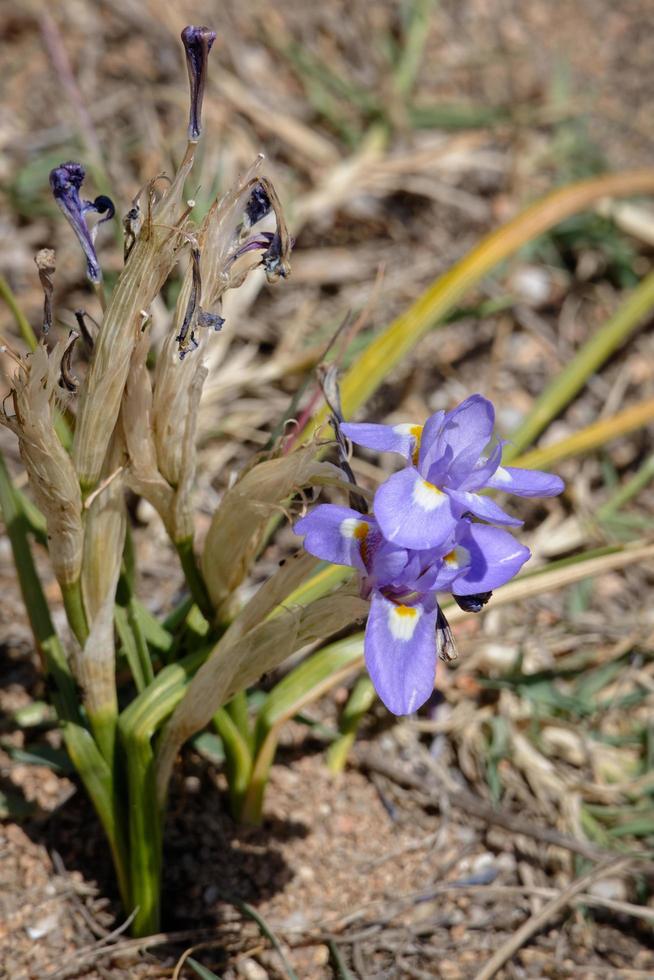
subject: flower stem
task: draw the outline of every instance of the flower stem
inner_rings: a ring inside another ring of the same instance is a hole
[[[244,798],[249,784],[253,762],[250,745],[226,708],[220,708],[214,715],[212,721],[213,726],[220,737],[225,751],[227,775],[230,799],[230,806],[234,819],[238,821],[242,820],[242,809]]]
[[[81,582],[78,578],[76,581],[67,585],[62,585],[62,591],[64,606],[69,624],[79,643],[83,648],[89,635],[88,625],[84,608],[81,587]]]
[[[203,615],[209,622],[213,621],[215,612],[195,556],[192,536],[175,542],[175,546],[179,557],[187,584],[193,598]]]

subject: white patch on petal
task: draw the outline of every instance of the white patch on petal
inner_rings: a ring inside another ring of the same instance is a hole
[[[493,475],[493,480],[500,484],[510,486],[513,482],[513,478],[509,472],[504,468],[500,466]]]
[[[359,536],[357,533],[357,529],[362,525],[366,524],[356,518],[351,517],[343,520],[340,525],[340,534],[346,539],[350,540]]]
[[[412,434],[412,429],[417,427],[412,423],[402,423],[393,426],[392,428],[394,433],[401,435],[407,436]]]
[[[402,642],[407,642],[411,640],[422,614],[422,608],[419,606],[411,606],[390,604],[388,607],[388,627],[393,638]]]
[[[432,512],[441,506],[446,503],[446,496],[440,489],[426,481],[422,480],[416,480],[414,486],[412,495],[414,503],[418,505],[423,511]]]
[[[470,566],[470,551],[459,544],[442,559],[449,569],[458,570]]]

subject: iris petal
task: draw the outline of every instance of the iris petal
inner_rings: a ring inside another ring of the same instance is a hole
[[[459,536],[460,545],[468,552],[470,560],[469,567],[453,582],[452,591],[459,595],[473,595],[493,590],[513,578],[531,555],[529,549],[521,544],[509,533],[503,530],[485,525],[467,522]]]
[[[319,506],[309,514],[297,522],[294,527],[295,533],[306,536],[303,545],[306,551],[319,558],[337,564],[351,566],[365,572],[366,544],[375,531],[374,520],[350,508],[328,504]]]
[[[402,423],[394,426],[368,423],[341,423],[341,431],[350,441],[365,448],[381,452],[394,452],[399,453],[410,460],[419,442],[423,426],[410,423]]]
[[[511,467],[499,467],[493,476],[489,478],[486,484],[490,488],[503,490],[507,492],[526,497],[541,497],[556,496],[564,491],[564,482],[554,474],[543,471]]]
[[[446,493],[459,507],[459,515],[469,512],[482,520],[501,525],[516,526],[522,525],[523,521],[508,514],[497,504],[487,496],[481,496],[475,493],[463,491],[447,489]]]
[[[457,515],[448,495],[423,479],[415,468],[407,467],[389,478],[377,491],[374,502],[374,511],[382,533],[386,539],[403,547],[414,549],[426,549],[436,547],[448,539],[456,525]]]
[[[364,650],[367,668],[378,695],[392,713],[402,715],[414,712],[429,698],[434,686],[437,656],[436,652],[435,633],[437,606],[432,609],[421,603],[411,606],[394,604],[379,592],[374,591],[365,636]]]

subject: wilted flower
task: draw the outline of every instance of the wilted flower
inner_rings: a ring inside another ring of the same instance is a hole
[[[110,198],[100,194],[94,201],[81,200],[79,192],[85,177],[85,171],[82,165],[76,162],[71,161],[62,164],[52,170],[49,177],[51,189],[56,202],[71,225],[81,245],[87,259],[87,274],[90,281],[98,285],[102,280],[102,274],[95,249],[95,239],[98,225],[112,218],[115,212],[114,206]],[[106,215],[92,229],[88,227],[85,216],[88,212]]]
[[[545,472],[501,466],[503,444],[499,441],[488,456],[482,455],[492,439],[495,415],[493,405],[479,394],[471,396],[451,412],[438,411],[429,418],[424,426],[408,424],[395,425],[343,424],[342,431],[352,442],[371,449],[401,453],[412,463],[388,479],[376,492],[374,510],[382,532],[387,539],[405,547],[421,549],[437,547],[449,539],[462,515],[470,514],[482,520],[501,525],[521,525],[521,521],[509,515],[487,496],[481,496],[479,492],[486,488],[500,489],[521,496],[554,496],[562,492],[564,484],[559,477]]]
[[[194,141],[198,140],[201,134],[201,113],[208,56],[216,37],[215,33],[207,28],[189,25],[181,32],[181,38],[185,49],[190,87],[190,108],[188,134],[189,140]]]

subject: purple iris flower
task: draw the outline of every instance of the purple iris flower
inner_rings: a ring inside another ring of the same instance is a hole
[[[361,593],[372,600],[364,641],[366,666],[379,696],[391,712],[400,715],[413,712],[425,702],[433,691],[438,653],[439,608],[435,592],[446,591],[462,596],[475,596],[498,587],[514,576],[530,555],[529,550],[516,542],[508,532],[462,519],[451,531],[448,541],[439,548],[412,550],[387,541],[375,517],[342,506],[323,504],[296,523],[294,530],[305,537],[304,546],[308,552],[324,560],[357,568],[361,575]]]
[[[82,165],[73,161],[60,164],[50,172],[49,181],[55,201],[68,220],[81,245],[87,259],[87,275],[90,281],[96,284],[102,282],[102,274],[95,248],[95,239],[98,225],[112,218],[116,210],[110,198],[101,195],[93,201],[81,200],[79,192],[85,177],[85,171]],[[105,215],[92,229],[88,227],[85,215],[93,212]]]
[[[393,426],[370,424],[342,424],[341,431],[354,443],[374,450],[398,452],[406,457],[410,465],[394,474],[378,488],[374,502],[374,512],[384,537],[395,544],[412,549],[438,548],[451,537],[460,519],[467,513],[490,523],[505,525],[521,525],[521,521],[508,514],[491,499],[479,493],[486,488],[499,489],[522,496],[553,496],[562,492],[564,485],[559,477],[545,472],[501,466],[503,442],[499,442],[484,456],[492,438],[495,418],[494,408],[488,400],[477,394],[471,396],[451,412],[438,411],[429,418],[424,426],[407,424]]]

